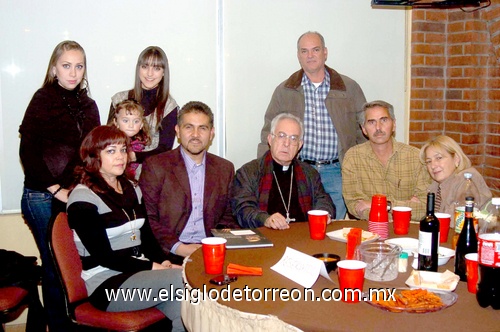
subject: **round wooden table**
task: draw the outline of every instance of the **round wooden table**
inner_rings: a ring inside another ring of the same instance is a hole
[[[491,307],[483,309],[477,303],[474,294],[468,293],[466,282],[459,282],[456,291],[459,300],[452,306],[437,312],[421,314],[395,313],[384,311],[365,303],[350,304],[332,301],[283,301],[279,299],[266,301],[218,300],[219,308],[229,308],[233,319],[235,313],[241,313],[243,317],[249,318],[248,314],[253,314],[275,317],[283,322],[286,330],[292,326],[305,331],[357,331],[361,330],[380,331],[413,331],[417,330],[464,331],[472,328],[476,331],[500,331],[500,311],[495,311]],[[284,254],[286,246],[310,255],[325,252],[337,254],[344,259],[347,244],[327,238],[323,240],[310,240],[307,222],[291,224],[290,230],[279,231],[263,228],[258,229],[272,241],[274,246],[269,248],[233,249],[226,252],[225,265],[232,263],[263,268],[263,276],[239,276],[237,281],[230,284],[230,290],[258,289],[257,295],[270,288],[291,290],[296,289],[303,290],[303,287],[278,273],[270,269]],[[204,273],[202,251],[196,250],[185,263],[185,276],[187,284],[191,287],[201,289],[223,289],[228,286],[212,286],[209,281],[213,276]],[[377,282],[365,279],[364,292],[371,288],[397,288],[406,287],[405,282],[412,270],[411,265],[413,258],[409,258],[407,273],[399,273],[395,280],[386,282]],[[312,288],[317,296],[325,289],[338,289],[337,273],[333,271],[329,274],[335,284],[320,276]],[[348,227],[358,227],[368,230],[367,221],[354,221],[336,221],[327,226],[327,232]],[[407,237],[418,238],[418,224],[412,224],[408,235],[396,236],[390,223],[390,238],[399,237]],[[445,265],[439,267],[439,272],[443,272],[447,269],[454,272],[454,258]],[[183,309],[183,318],[187,321],[193,318],[194,313]],[[444,246],[451,248],[452,233],[450,229],[449,240]],[[219,319],[217,315],[212,315],[206,322]],[[198,310],[195,315],[204,315]],[[205,325],[202,330],[211,330]],[[196,331],[199,327],[192,327]]]

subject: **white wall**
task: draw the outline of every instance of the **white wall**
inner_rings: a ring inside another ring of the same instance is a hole
[[[273,92],[277,85],[289,77],[293,72],[300,69],[296,53],[297,38],[303,33],[310,30],[322,33],[329,52],[327,65],[356,80],[364,91],[367,100],[383,99],[395,106],[397,119],[401,119],[401,125],[397,131],[397,139],[403,141],[406,136],[403,129],[405,92],[405,11],[371,9],[369,0],[286,0],[280,1],[254,0],[252,1],[227,1],[225,8],[225,46],[224,63],[226,67],[225,86],[226,106],[227,156],[238,168],[244,163],[256,157],[256,146],[260,139],[260,131],[263,125],[264,115]]]
[[[19,139],[17,131],[31,96],[41,86],[51,52],[56,44],[65,39],[74,39],[84,47],[87,54],[89,79],[92,95],[99,107],[102,121],[106,120],[111,96],[116,92],[132,87],[137,56],[148,45],[158,45],[166,51],[170,64],[172,94],[181,106],[191,100],[200,100],[211,106],[216,116],[216,137],[210,151],[226,157],[238,167],[255,157],[265,111],[274,88],[299,67],[296,55],[296,42],[299,35],[308,30],[318,30],[324,35],[329,52],[328,65],[359,82],[368,100],[383,99],[395,105],[398,121],[397,139],[403,140],[406,135],[400,122],[405,116],[405,12],[400,10],[371,9],[369,0],[256,0],[249,1],[199,0],[170,1],[164,0],[88,0],[84,1],[64,0],[28,1],[1,0],[0,8],[0,209],[3,213],[18,211],[22,187],[23,175],[18,156]]]

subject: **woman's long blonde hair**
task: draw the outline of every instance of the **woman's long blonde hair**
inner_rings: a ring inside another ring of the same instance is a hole
[[[65,51],[76,50],[82,52],[84,60],[84,72],[82,80],[79,86],[79,90],[86,88],[88,89],[87,72],[87,68],[86,55],[84,50],[82,46],[75,41],[67,40],[59,43],[54,49],[50,59],[44,81],[42,87],[52,84],[56,79],[53,69],[56,65],[58,60]]]

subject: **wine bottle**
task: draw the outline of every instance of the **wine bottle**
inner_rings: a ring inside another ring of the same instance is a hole
[[[456,245],[465,220],[465,209],[466,197],[480,197],[479,192],[477,187],[472,180],[472,173],[466,172],[464,175],[464,180],[456,192],[455,195],[454,206],[455,204],[454,223],[454,232],[452,246],[453,249],[456,249]]]
[[[427,201],[426,216],[420,221],[418,253],[418,270],[423,270],[437,272],[438,262],[439,231],[439,221],[434,214],[435,193],[427,193]]]
[[[470,196],[466,197],[465,216],[463,227],[458,239],[456,248],[455,259],[455,273],[459,276],[461,281],[467,281],[466,270],[466,266],[465,255],[469,253],[477,253],[478,247],[478,243],[473,220],[474,198]]]

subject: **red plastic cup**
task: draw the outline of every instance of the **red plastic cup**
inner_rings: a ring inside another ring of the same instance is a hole
[[[203,257],[204,261],[205,273],[210,274],[222,274],[225,257],[226,248],[226,244],[227,240],[223,238],[217,237],[211,237],[202,239],[202,245]]]
[[[478,253],[470,253],[465,255],[466,264],[467,286],[469,292],[474,294],[477,292],[478,274]]]
[[[340,289],[342,293],[342,301],[349,303],[356,303],[360,301],[361,293],[363,289],[365,269],[367,265],[365,262],[357,260],[342,260],[337,263],[337,273],[338,273]]]
[[[324,240],[326,232],[326,227],[329,216],[329,212],[322,210],[309,210],[308,213],[308,219],[310,234],[310,238],[314,240]]]
[[[440,243],[443,243],[448,241],[449,230],[450,228],[451,216],[450,214],[442,213],[435,213],[435,215],[438,219],[440,223]]]
[[[376,194],[372,196],[371,206],[369,216],[369,221],[376,222],[388,222],[388,212],[387,199],[385,195],[381,194]]]
[[[368,224],[368,231],[379,235],[379,240],[384,240],[388,238],[389,236],[389,223],[387,222],[377,222],[369,221]]]
[[[412,209],[409,207],[403,207],[400,206],[392,208],[394,233],[398,235],[401,235],[408,234],[409,230],[410,223],[411,217],[411,213]]]

